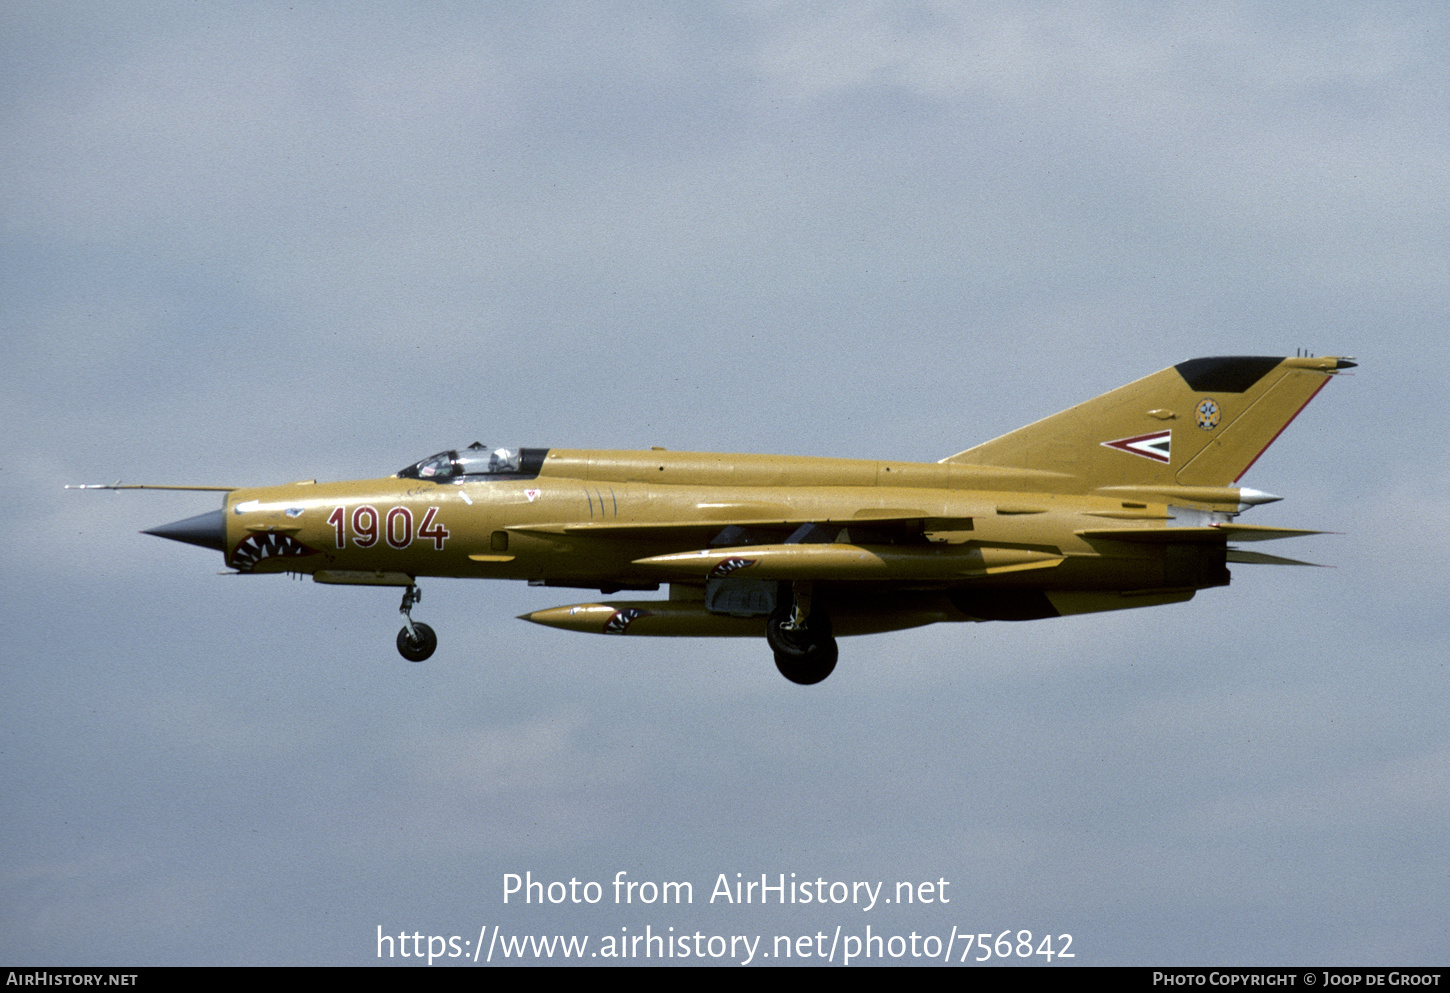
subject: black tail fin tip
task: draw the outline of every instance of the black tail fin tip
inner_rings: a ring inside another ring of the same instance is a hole
[[[1192,359],[1173,366],[1189,387],[1194,392],[1245,393],[1281,363],[1281,357],[1230,356]]]

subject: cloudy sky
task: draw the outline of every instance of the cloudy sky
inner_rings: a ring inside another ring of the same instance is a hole
[[[1077,964],[1443,963],[1450,915],[1450,745],[1446,607],[1450,471],[1438,353],[1450,313],[1450,21],[1439,4],[891,4],[9,4],[0,9],[0,522],[0,581],[9,620],[0,711],[0,961],[39,963],[374,963],[378,930],[429,935],[687,933],[777,935],[1071,933]],[[1248,520],[1337,531],[1280,550],[1336,569],[1235,568],[1234,584],[1173,607],[1032,623],[944,626],[844,641],[837,673],[814,689],[781,680],[763,642],[600,638],[541,629],[513,617],[572,599],[519,584],[432,580],[415,615],[438,629],[442,647],[422,666],[395,655],[396,592],[222,575],[216,554],[137,533],[217,505],[208,493],[66,493],[65,482],[244,484],[381,476],[438,449],[467,443],[766,452],[932,461],[1181,360],[1217,354],[1295,354],[1357,355],[1243,481],[1288,497]],[[948,880],[947,905],[737,907],[707,898],[720,874],[872,882]],[[504,874],[606,883],[599,905],[505,906]],[[691,881],[692,906],[614,906],[609,880]]]

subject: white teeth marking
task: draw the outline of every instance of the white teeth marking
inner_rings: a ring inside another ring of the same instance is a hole
[[[287,534],[267,533],[249,535],[237,549],[233,556],[233,563],[239,567],[250,568],[268,557],[293,557],[308,555],[312,551]]]

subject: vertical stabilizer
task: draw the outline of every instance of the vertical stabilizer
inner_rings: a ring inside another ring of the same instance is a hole
[[[1239,479],[1336,371],[1356,365],[1351,359],[1335,357],[1301,358],[1237,356],[1191,359],[941,461],[951,463],[1051,470],[1076,476],[1084,490],[1113,485],[1170,485],[1225,486]]]

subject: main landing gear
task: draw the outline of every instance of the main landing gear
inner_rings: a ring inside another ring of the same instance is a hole
[[[415,586],[408,586],[404,592],[400,609],[404,622],[403,628],[399,631],[396,641],[398,650],[405,659],[411,662],[421,662],[429,658],[437,648],[437,636],[429,625],[411,620],[411,608],[421,600],[421,591]]]
[[[810,583],[783,584],[780,605],[767,621],[766,638],[773,652],[777,669],[790,681],[804,686],[819,683],[831,674],[838,660],[838,647],[833,635],[829,617],[821,610],[812,611]]]

